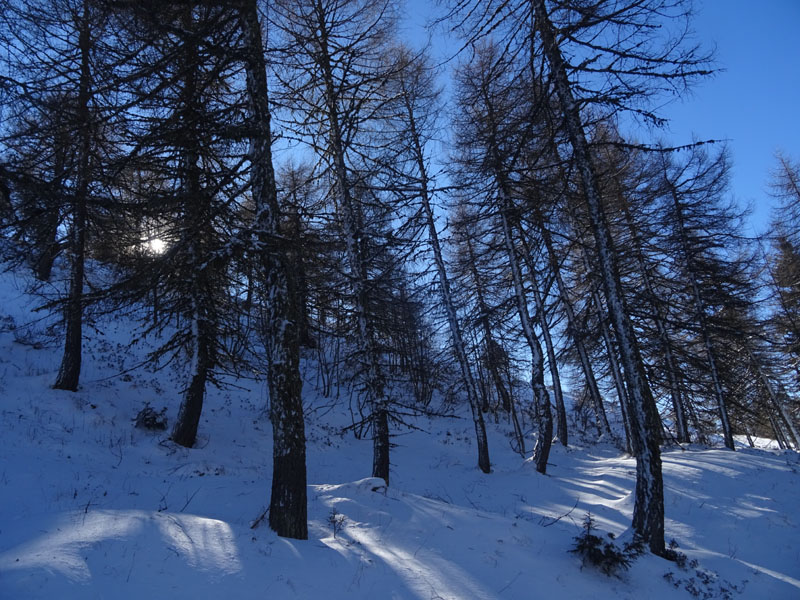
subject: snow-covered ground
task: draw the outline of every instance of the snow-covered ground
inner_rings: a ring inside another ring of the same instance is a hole
[[[796,453],[742,448],[737,452],[697,447],[664,452],[666,530],[687,557],[685,568],[646,554],[619,577],[606,577],[569,552],[586,513],[591,511],[600,531],[625,535],[633,506],[634,462],[610,446],[554,447],[548,476],[542,476],[511,451],[505,423],[490,427],[493,474],[478,472],[469,419],[418,419],[420,429],[395,438],[390,489],[370,478],[371,442],[339,434],[347,409],[322,409],[330,401],[316,397],[312,385],[306,385],[310,534],[307,542],[279,538],[264,525],[250,528],[267,507],[271,468],[271,439],[264,382],[240,379],[237,388],[209,391],[197,449],[186,450],[166,441],[166,433],[133,428],[133,419],[146,403],[174,418],[178,408],[180,379],[172,370],[128,369],[142,362],[148,344],[132,344],[132,324],[125,319],[104,318],[87,332],[81,390],[76,394],[52,390],[61,350],[44,334],[49,321],[31,310],[38,302],[23,292],[25,281],[8,273],[0,275],[0,598],[104,599],[181,598],[469,599],[746,598],[778,600],[800,598],[800,459]]]

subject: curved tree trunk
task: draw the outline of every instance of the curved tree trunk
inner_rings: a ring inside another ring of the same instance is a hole
[[[192,371],[189,384],[184,392],[178,415],[171,434],[171,438],[175,443],[188,448],[194,447],[201,417],[206,385],[212,365],[212,354],[213,332],[209,330],[209,324],[201,309],[197,298],[193,298],[192,347]]]
[[[186,230],[195,233],[182,241],[187,245],[190,258],[191,298],[191,351],[190,382],[185,390],[171,437],[174,442],[185,447],[192,447],[195,443],[201,416],[206,386],[210,372],[214,365],[214,343],[215,329],[210,312],[213,300],[208,296],[213,286],[210,281],[211,262],[203,249],[203,242],[210,227],[210,200],[201,183],[200,142],[191,130],[177,148],[181,151],[179,175],[183,202],[181,218]],[[195,59],[198,41],[191,36],[183,49],[181,102],[176,114],[187,123],[195,122],[199,108],[198,77],[198,66]],[[188,32],[194,29],[192,8],[185,8],[182,17],[182,25]],[[199,231],[192,226],[196,220],[199,226]]]
[[[553,424],[549,398],[544,381],[544,358],[538,338],[534,330],[532,320],[529,314],[522,279],[521,271],[512,238],[507,215],[510,203],[506,194],[504,183],[501,178],[499,184],[501,197],[500,217],[502,224],[505,244],[511,270],[518,313],[525,338],[531,351],[532,367],[531,381],[534,401],[539,413],[538,434],[533,456],[537,472],[545,474],[553,437]],[[495,176],[502,178],[500,173],[496,171]]]
[[[414,111],[406,96],[405,103],[411,136],[412,149],[419,173],[420,197],[428,231],[429,243],[433,251],[440,291],[456,356],[466,390],[476,436],[478,456],[478,465],[482,472],[489,473],[491,469],[485,423],[479,403],[477,388],[469,363],[452,295],[430,200],[427,171],[422,144],[417,129]]]
[[[523,250],[523,259],[528,269],[532,293],[538,315],[548,361],[549,368],[552,380],[553,394],[556,407],[556,434],[561,444],[566,447],[568,443],[567,421],[559,370],[549,325],[547,321],[545,305],[542,296],[534,279],[534,268],[531,258],[531,249],[525,237],[525,233],[518,220],[514,221],[520,236]]]
[[[659,339],[664,357],[665,367],[675,419],[675,423],[677,442],[688,443],[690,440],[685,407],[685,402],[680,390],[679,376],[672,349],[672,342],[666,327],[666,320],[661,309],[650,274],[650,270],[645,259],[641,240],[628,204],[623,200],[623,210],[627,225],[632,237],[637,264],[648,294],[651,299],[654,312],[651,317],[656,326]]]
[[[697,279],[690,263],[689,244],[686,233],[682,209],[679,197],[674,185],[664,172],[664,181],[672,197],[676,220],[676,225],[679,230],[682,248],[684,267],[690,282],[698,324],[702,338],[713,386],[714,394],[723,433],[724,445],[731,450],[735,449],[732,431],[727,408],[727,400],[721,384],[716,353],[714,349],[708,324],[705,304],[702,297]]]
[[[566,68],[544,0],[530,0],[534,9],[536,27],[541,35],[545,57],[548,63],[558,99],[564,114],[564,120],[589,211],[609,314],[620,348],[621,360],[631,401],[629,413],[633,445],[636,454],[637,472],[633,524],[634,530],[655,554],[664,555],[666,551],[664,539],[664,504],[662,470],[659,442],[659,419],[655,403],[645,375],[643,363],[622,292],[616,260],[616,254],[604,210],[596,173],[586,137],[578,105],[573,95]]]

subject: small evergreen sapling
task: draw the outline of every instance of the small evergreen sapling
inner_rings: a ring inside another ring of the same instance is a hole
[[[577,554],[582,558],[582,566],[589,564],[599,569],[608,576],[614,575],[619,576],[620,572],[629,569],[634,560],[644,552],[644,544],[638,539],[624,544],[621,548],[612,541],[614,537],[612,533],[607,534],[609,539],[605,539],[593,533],[596,528],[596,522],[588,512],[584,519],[583,532],[574,538],[576,545],[570,552]]]

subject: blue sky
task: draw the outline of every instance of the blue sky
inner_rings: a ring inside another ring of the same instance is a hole
[[[752,232],[762,232],[769,220],[773,202],[768,193],[769,173],[775,164],[774,153],[779,150],[800,161],[800,0],[696,0],[695,5],[697,14],[693,23],[696,41],[709,48],[716,47],[716,64],[721,70],[713,77],[695,87],[690,95],[663,108],[661,114],[672,121],[665,135],[676,145],[691,142],[694,135],[699,139],[726,139],[733,158],[731,193],[743,204],[753,205]],[[423,38],[421,25],[429,15],[437,13],[432,0],[407,0],[409,22],[404,26],[414,43]],[[437,55],[446,41],[439,32],[435,39]]]
[[[732,191],[740,202],[752,202],[754,209],[752,222],[755,230],[761,231],[770,218],[769,211],[772,201],[768,194],[769,171],[775,166],[774,153],[780,150],[800,160],[800,51],[798,35],[800,28],[800,0],[704,0],[696,3],[697,13],[694,23],[697,42],[716,45],[718,66],[724,70],[695,88],[690,97],[666,107],[664,114],[671,119],[672,137],[676,143],[690,139],[693,132],[700,138],[727,139],[733,156]]]

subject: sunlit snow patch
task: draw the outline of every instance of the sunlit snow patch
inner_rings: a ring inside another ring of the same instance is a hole
[[[231,527],[222,521],[191,515],[134,511],[119,511],[99,510],[67,516],[51,530],[30,541],[11,548],[0,554],[0,572],[25,569],[41,569],[60,574],[73,582],[86,582],[92,577],[86,556],[87,549],[115,540],[135,543],[137,538],[146,536],[149,528],[156,526],[165,547],[182,558],[192,568],[225,575],[240,572],[241,566]]]

